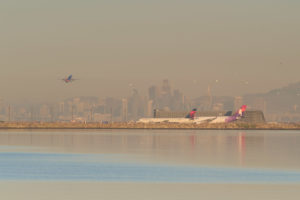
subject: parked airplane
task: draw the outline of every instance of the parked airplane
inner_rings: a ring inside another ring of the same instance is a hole
[[[63,82],[68,83],[72,82],[76,80],[77,80],[79,79],[74,79],[73,80],[72,75],[70,75],[67,77],[60,80],[65,81]]]
[[[247,107],[246,105],[242,105],[238,111],[236,111],[236,113],[234,115],[230,116],[221,116],[213,117],[206,122],[210,123],[227,123],[235,121],[240,119],[244,116],[244,112],[245,112]],[[204,123],[201,120],[202,117],[199,117],[198,121],[199,119],[200,121],[196,123]]]
[[[232,122],[238,120],[243,117],[245,111],[247,106],[245,105],[243,105],[234,115],[230,116],[215,116],[199,117],[195,117],[196,111],[198,110],[194,109],[184,118],[142,118],[137,121],[137,122],[146,123],[161,123],[165,122],[174,123],[195,123],[199,124],[204,123],[227,123]]]

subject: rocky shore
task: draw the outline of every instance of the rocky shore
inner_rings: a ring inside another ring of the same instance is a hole
[[[94,123],[64,122],[0,122],[0,129],[181,129],[218,130],[300,130],[300,123],[229,123],[207,124],[201,124],[185,123],[187,124],[179,123],[123,123],[119,122],[107,123],[92,122]]]

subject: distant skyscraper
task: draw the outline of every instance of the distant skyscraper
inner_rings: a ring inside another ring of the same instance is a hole
[[[126,122],[128,119],[128,100],[125,98],[123,98],[122,101],[122,121]]]
[[[182,93],[177,89],[175,91],[174,89],[172,100],[172,104],[171,109],[174,110],[178,111],[180,110],[184,110],[184,97]]]
[[[153,115],[153,100],[148,100],[147,107],[147,115],[148,117],[152,117]]]
[[[156,106],[157,106],[159,95],[159,88],[156,86],[151,86],[148,90],[149,101],[150,100],[154,101],[153,102],[153,105]]]
[[[159,103],[159,107],[162,109],[170,109],[171,107],[172,102],[171,101],[172,99],[171,88],[169,84],[169,81],[167,80],[163,80],[163,84],[162,85],[160,98]]]
[[[163,79],[163,82],[161,94],[164,95],[171,95],[171,88],[169,84],[169,82],[166,78],[164,81]]]

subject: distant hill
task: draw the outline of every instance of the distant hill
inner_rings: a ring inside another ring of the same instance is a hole
[[[275,121],[300,121],[300,82],[297,82],[284,87],[272,90],[266,93],[245,95],[244,100],[245,104],[249,105],[249,108],[263,110],[267,116],[267,118],[271,118]]]

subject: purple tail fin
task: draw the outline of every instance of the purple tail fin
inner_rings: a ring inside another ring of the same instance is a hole
[[[235,121],[241,118],[243,115],[247,107],[246,105],[242,105],[240,109],[233,115],[228,117],[229,118],[224,119],[226,120],[224,121],[228,123],[229,122]]]

